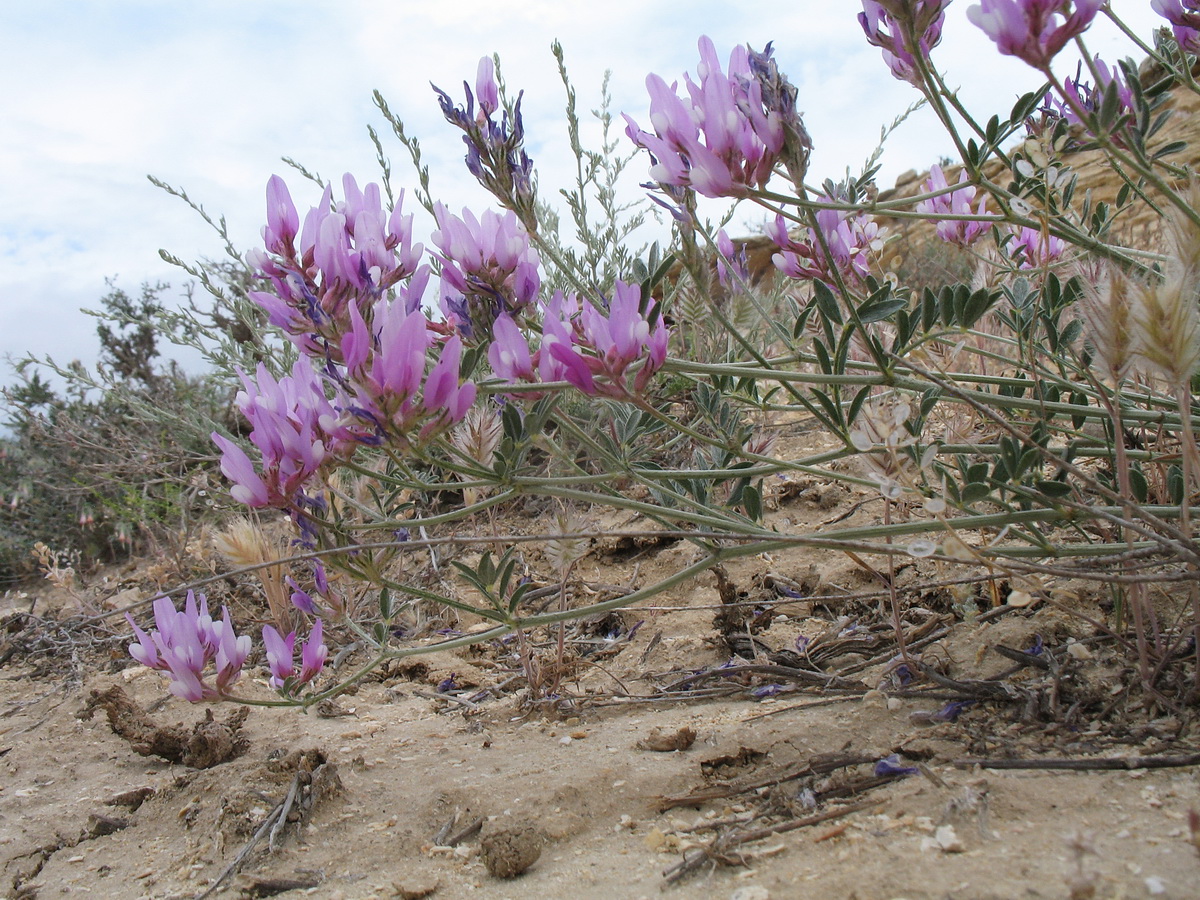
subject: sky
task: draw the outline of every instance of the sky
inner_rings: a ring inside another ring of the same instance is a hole
[[[789,3],[652,0],[526,0],[508,4],[487,0],[190,0],[43,0],[0,4],[0,284],[0,385],[14,382],[8,361],[30,354],[93,365],[97,350],[94,319],[83,313],[108,291],[106,280],[135,295],[143,282],[168,282],[177,296],[189,278],[159,258],[160,247],[186,260],[222,257],[222,242],[191,208],[148,182],[147,174],[183,189],[215,217],[224,216],[234,245],[243,250],[260,245],[268,177],[279,173],[287,179],[302,215],[319,193],[280,160],[288,156],[330,181],[352,171],[360,184],[380,177],[367,125],[381,131],[396,187],[415,182],[406,154],[371,101],[376,88],[422,144],[436,199],[481,213],[488,197],[463,168],[461,137],[442,120],[430,82],[460,98],[463,79],[473,83],[479,57],[498,53],[508,87],[522,90],[527,142],[544,198],[571,184],[573,169],[564,124],[565,96],[549,46],[560,40],[583,115],[598,106],[604,73],[609,70],[612,107],[648,127],[645,75],[654,71],[670,82],[696,69],[698,36],[710,35],[723,59],[736,43],[773,44],[779,65],[799,91],[799,104],[815,146],[809,177],[814,182],[858,170],[879,142],[880,129],[919,97],[912,87],[894,79],[856,23],[856,0],[793,0]],[[999,55],[985,35],[966,20],[967,0],[954,0],[934,61],[980,118],[1007,113],[1017,95],[1037,87],[1038,76],[1021,61]],[[910,117],[888,140],[877,182],[886,189],[907,169],[925,169],[953,148],[927,109]],[[1090,48],[1108,60],[1138,53],[1099,18],[1086,37]],[[1162,23],[1145,0],[1113,0],[1112,7],[1145,39]],[[1073,74],[1074,63],[1067,52],[1057,62],[1061,74]],[[634,162],[634,183],[644,179],[645,164]],[[762,216],[734,219],[747,230]],[[583,140],[596,141],[596,130],[588,123]],[[428,221],[417,221],[418,234],[432,230]]]

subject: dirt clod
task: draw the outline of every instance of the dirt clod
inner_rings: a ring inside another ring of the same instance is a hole
[[[646,738],[637,742],[636,748],[656,752],[666,752],[683,751],[689,749],[695,741],[697,734],[695,730],[690,727],[684,727],[673,733],[665,734],[655,728]]]
[[[142,804],[156,793],[153,787],[142,787],[120,793],[105,801],[105,805],[124,807],[136,811]]]
[[[537,861],[541,854],[544,838],[538,830],[531,828],[514,828],[496,831],[483,837],[481,841],[482,859],[489,873],[495,877],[503,879],[515,878],[524,872]]]
[[[240,896],[246,898],[260,898],[269,897],[292,891],[307,890],[320,885],[320,878],[312,877],[299,879],[292,878],[249,877],[244,879],[240,885]]]
[[[394,897],[398,900],[421,900],[434,894],[440,885],[439,881],[420,881],[414,880],[402,883],[393,883]]]
[[[114,733],[129,742],[133,750],[143,756],[158,756],[168,761],[199,769],[209,768],[237,757],[249,748],[249,741],[239,733],[249,714],[249,707],[239,707],[219,723],[208,709],[205,718],[190,729],[181,725],[163,727],[158,725],[141,706],[118,685],[103,691],[94,690],[81,714],[81,718],[91,718],[97,708],[103,708]]]

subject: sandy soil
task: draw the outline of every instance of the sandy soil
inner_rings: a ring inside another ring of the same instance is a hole
[[[1187,817],[1200,806],[1196,767],[1074,772],[955,766],[971,757],[1105,757],[1196,752],[1196,727],[1191,714],[1113,725],[1084,717],[1068,728],[1016,704],[976,703],[954,721],[926,722],[944,700],[906,696],[880,663],[852,675],[863,690],[832,691],[748,669],[667,692],[664,687],[732,659],[713,617],[720,595],[710,574],[642,608],[571,633],[591,651],[565,685],[566,709],[531,708],[512,676],[518,671],[510,648],[500,645],[433,656],[389,670],[321,714],[254,708],[241,731],[248,748],[234,760],[200,770],[137,754],[100,713],[83,715],[91,693],[119,686],[163,725],[197,723],[205,710],[170,698],[158,674],[132,665],[121,647],[11,656],[0,668],[0,882],[10,897],[195,898],[205,894],[258,830],[263,836],[216,895],[343,898],[648,898],[660,896],[734,898],[1098,898],[1200,896],[1200,858]],[[992,647],[1027,647],[1037,634],[1064,667],[1064,700],[1119,693],[1121,666],[1078,620],[1058,609],[1016,609],[989,622],[961,621],[935,598],[912,597],[911,622],[944,623],[950,632],[925,654],[956,677],[986,678],[1010,666]],[[734,665],[768,664],[765,648],[782,649],[867,613],[797,602],[763,624]],[[594,552],[577,570],[584,585],[643,583],[687,559],[687,546],[673,543],[621,558]],[[814,559],[799,552],[731,565],[728,579],[751,600],[763,591],[764,572],[788,572],[797,582],[812,574]],[[786,490],[772,515],[812,523],[849,509],[856,497],[804,489]],[[863,575],[850,563],[819,558],[821,579],[848,592],[863,588]],[[707,845],[710,855],[684,878],[669,884],[663,874]],[[722,825],[742,819],[745,829],[789,826],[739,844]],[[873,763],[892,754],[914,773],[876,779]],[[269,818],[294,788],[292,813],[270,838]],[[536,860],[514,879],[492,875],[498,855],[520,869],[540,850]],[[138,580],[127,572],[96,584],[111,594]],[[29,605],[29,596],[8,595],[0,619]],[[261,668],[243,689],[269,696]],[[54,595],[38,587],[36,614],[54,607]],[[1008,679],[1019,686],[1042,676],[1027,668]],[[437,693],[452,672],[454,701]]]

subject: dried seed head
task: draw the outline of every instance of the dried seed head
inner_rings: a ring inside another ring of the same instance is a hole
[[[1170,248],[1161,283],[1147,286],[1136,293],[1134,319],[1142,345],[1139,354],[1148,369],[1163,376],[1177,390],[1189,383],[1200,363],[1200,226],[1180,212],[1176,212],[1167,219]],[[1191,180],[1184,191],[1193,209],[1200,203],[1200,185]]]
[[[214,535],[213,541],[217,550],[235,567],[256,566],[277,560],[284,554],[278,544],[264,533],[257,523],[246,517],[235,518],[224,530]],[[255,573],[261,582],[266,600],[272,616],[281,632],[285,634],[293,629],[295,623],[288,592],[285,585],[283,567],[279,565],[271,565],[260,569]]]
[[[1114,382],[1119,382],[1127,376],[1135,361],[1138,349],[1137,334],[1133,317],[1134,297],[1137,288],[1124,273],[1112,266],[1080,279],[1085,287],[1077,307],[1096,355],[1105,367],[1107,376]]]
[[[544,550],[548,563],[562,573],[573,564],[586,555],[590,547],[590,540],[586,535],[586,524],[579,519],[572,508],[568,507],[561,511],[556,518],[558,532],[562,537],[547,541]]]
[[[238,517],[233,520],[221,531],[214,535],[213,540],[215,547],[230,564],[238,568],[257,565],[275,559],[270,542],[256,523],[245,517]]]
[[[492,410],[476,406],[470,409],[463,421],[457,425],[451,435],[451,440],[455,448],[471,459],[485,466],[490,466],[503,436],[503,430],[500,417]]]
[[[1182,278],[1183,271],[1168,272],[1165,282],[1159,285],[1141,285],[1133,293],[1132,319],[1136,330],[1136,357],[1146,369],[1160,375],[1174,388],[1180,388],[1189,383],[1200,362],[1200,311],[1197,307],[1195,278]]]

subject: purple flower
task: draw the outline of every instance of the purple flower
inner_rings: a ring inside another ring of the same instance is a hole
[[[718,253],[716,265],[719,283],[728,288],[732,280],[744,284],[748,283],[750,277],[748,269],[746,248],[745,244],[736,246],[725,230],[721,229],[718,233],[716,243]]]
[[[986,215],[987,195],[980,196],[977,206],[973,210],[972,203],[978,191],[973,185],[966,185],[962,188],[917,203],[916,212],[937,216],[950,215]],[[964,247],[970,246],[991,227],[988,222],[953,219],[936,221],[936,230],[942,240]],[[931,192],[948,188],[948,182],[940,165],[934,165],[930,171],[930,177],[925,184],[926,191]],[[959,185],[965,183],[968,177],[963,169],[958,180]]]
[[[301,648],[301,668],[298,674],[295,669],[295,651],[296,635],[294,631],[283,637],[275,628],[269,625],[263,627],[262,635],[269,669],[271,674],[270,683],[275,689],[293,693],[300,687],[310,682],[323,669],[329,651],[323,640],[323,623],[318,617],[314,622],[308,639]]]
[[[230,492],[233,499],[253,508],[261,508],[271,505],[273,497],[271,491],[257,472],[253,463],[245,452],[230,440],[213,431],[211,438],[222,452],[220,467],[222,474],[233,483]]]
[[[318,615],[316,605],[312,597],[307,591],[303,590],[297,582],[290,575],[285,578],[286,584],[291,588],[290,601],[300,611],[313,616]]]
[[[785,109],[767,105],[758,75],[751,67],[748,49],[740,46],[731,53],[727,74],[723,71],[712,40],[703,36],[699,42],[700,60],[698,84],[685,74],[689,97],[686,102],[678,96],[676,83],[669,86],[658,74],[648,75],[646,82],[650,98],[650,119],[655,133],[645,132],[626,114],[627,134],[634,143],[650,152],[655,161],[649,173],[658,182],[668,185],[691,187],[707,197],[741,197],[766,184],[784,149],[788,132],[784,121],[799,120],[794,105],[795,93],[779,92],[766,100],[791,104]],[[769,57],[769,49],[755,59],[758,69],[765,72],[764,63]]]
[[[343,452],[353,447],[357,435],[339,422],[339,417],[326,397],[321,381],[306,360],[298,359],[290,375],[276,380],[261,363],[253,380],[239,370],[244,388],[235,398],[235,404],[253,427],[249,438],[261,453],[261,473],[257,471],[247,454],[229,440],[214,432],[211,437],[223,452],[221,470],[234,484],[231,493],[234,499],[253,507],[290,505],[330,454]]]
[[[295,676],[294,661],[294,648],[296,636],[294,631],[283,637],[272,625],[265,625],[262,631],[263,642],[266,653],[267,664],[271,674],[270,685],[277,689],[283,689],[285,682]]]
[[[594,350],[597,356],[583,357],[594,375],[605,375],[609,381],[604,385],[594,384],[594,392],[619,397],[629,396],[625,381],[626,370],[637,361],[642,361],[634,380],[634,393],[640,393],[648,383],[650,378],[665,363],[669,331],[653,306],[643,313],[641,286],[616,281],[606,314],[590,303],[583,303],[580,317],[581,335],[579,343]],[[582,390],[587,391],[585,385],[575,384]]]
[[[928,58],[930,49],[940,43],[945,9],[951,0],[862,0],[863,12],[857,17],[869,43],[881,49],[883,57],[894,77],[922,88],[922,81],[915,57]],[[909,30],[918,37],[915,50],[910,46]]]
[[[812,148],[811,139],[803,123],[797,108],[797,90],[779,70],[773,55],[773,46],[769,42],[761,53],[749,49],[748,62],[751,72],[758,81],[763,106],[770,116],[777,118],[783,130],[784,140],[780,158],[794,184],[802,183],[807,170]]]
[[[669,331],[653,303],[643,310],[641,287],[616,281],[611,298],[600,307],[557,292],[548,302],[539,305],[542,313],[540,347],[531,354],[525,337],[510,316],[501,314],[493,325],[489,359],[494,374],[508,382],[550,383],[564,380],[586,394],[625,398],[644,390],[650,379],[666,361]]]
[[[752,689],[750,692],[753,697],[760,699],[776,696],[783,691],[783,687],[778,684],[767,684]]]
[[[323,621],[318,617],[314,622],[307,640],[301,648],[301,669],[298,681],[302,684],[308,684],[323,668],[328,656],[328,649],[323,640]]]
[[[967,9],[968,19],[986,33],[996,44],[1002,54],[1016,56],[1036,68],[1047,69],[1052,59],[1066,43],[1086,29],[1104,4],[1105,0],[982,0]],[[1062,12],[1068,8],[1072,9],[1069,14]]]
[[[898,754],[893,753],[877,762],[874,767],[874,776],[879,777],[897,777],[918,774],[920,770],[915,767],[905,766],[901,764]]]
[[[1111,68],[1097,56],[1093,60],[1096,70],[1097,82],[1095,86],[1081,79],[1083,68],[1081,62],[1074,78],[1069,77],[1064,80],[1065,95],[1062,100],[1049,96],[1045,111],[1065,119],[1072,124],[1085,124],[1079,113],[1088,114],[1098,112],[1110,85],[1115,83],[1119,104],[1117,117],[1111,127],[1113,131],[1118,131],[1132,113],[1134,102],[1133,93],[1116,67]]]
[[[779,215],[769,233],[781,251],[772,257],[776,269],[791,277],[817,279],[831,286],[835,283],[833,273],[838,272],[844,278],[861,280],[869,273],[869,254],[882,249],[886,232],[867,214],[831,209],[820,209],[815,216],[817,229],[807,228],[807,238],[800,240],[793,238],[783,217]],[[817,234],[818,229],[828,249],[827,253]],[[831,197],[823,196],[819,199],[831,203]]]
[[[1171,24],[1174,37],[1182,49],[1193,53],[1200,53],[1200,0],[1151,0],[1151,8]]]
[[[430,415],[440,424],[454,423],[462,420],[473,403],[476,395],[476,386],[472,382],[460,383],[460,370],[463,348],[461,338],[452,335],[443,345],[441,355],[426,379],[422,399],[425,412]]]
[[[464,333],[487,333],[496,316],[503,312],[516,316],[535,299],[540,287],[539,256],[530,245],[528,233],[511,210],[501,215],[488,209],[480,219],[464,208],[462,219],[450,214],[442,204],[435,205],[435,215],[439,228],[430,237],[441,252],[437,257],[441,264],[443,282],[463,297],[463,309],[444,309],[449,320],[464,319],[453,323]]]
[[[943,722],[955,722],[965,709],[974,704],[976,700],[966,700],[964,701],[954,701],[950,702],[940,710],[930,716],[931,720]]]
[[[474,383],[460,383],[462,340],[455,335],[444,342],[439,358],[426,377],[427,356],[435,341],[431,324],[423,310],[407,311],[403,302],[380,300],[371,311],[371,325],[355,323],[360,335],[355,340],[353,379],[341,401],[346,410],[365,424],[369,423],[401,445],[414,442],[413,431],[420,428],[419,440],[428,437],[434,430],[460,421],[474,402],[476,391]],[[356,350],[359,342],[368,348],[362,355]]]
[[[524,380],[532,381],[534,377],[532,358],[526,340],[511,317],[506,313],[502,313],[496,318],[492,328],[492,341],[488,350],[488,360],[494,374],[503,380],[514,383]]]
[[[499,108],[499,91],[495,76],[494,60],[486,56],[480,59],[477,72],[476,87],[476,93],[480,108],[480,115],[485,119]]]
[[[156,629],[149,633],[139,628],[130,615],[125,614],[138,642],[129,646],[131,657],[149,668],[169,672],[172,680],[169,689],[174,695],[193,702],[221,698],[240,677],[242,667],[251,648],[249,637],[236,636],[227,608],[223,608],[222,620],[214,622],[208,611],[206,598],[189,590],[183,611],[178,611],[168,597],[160,597],[153,602]],[[216,678],[214,687],[205,681],[207,665],[214,664]]]
[[[270,252],[283,255],[293,243],[299,228],[299,218],[286,184],[280,176],[274,175],[268,181],[266,193],[267,205],[267,224],[263,230],[264,243]]]
[[[1037,228],[1024,226],[1013,232],[1004,245],[1005,252],[1022,269],[1041,268],[1060,258],[1067,249],[1066,242]]]
[[[340,363],[341,337],[351,326],[351,309],[367,307],[392,291],[403,296],[410,308],[418,308],[430,270],[421,263],[424,247],[412,241],[413,216],[403,214],[403,191],[390,214],[384,209],[379,185],[372,183],[360,189],[352,175],[346,174],[342,180],[344,200],[334,203],[332,186],[327,186],[318,205],[310,209],[301,225],[284,181],[273,175],[267,186],[267,225],[262,229],[266,251],[251,251],[246,261],[270,289],[251,291],[248,296],[264,309],[271,324],[282,329],[300,350],[311,356]]]
[[[465,80],[463,86],[466,101],[464,106],[456,106],[447,93],[431,84],[439,99],[439,104],[447,121],[464,132],[463,141],[467,148],[466,165],[471,174],[508,209],[516,213],[522,223],[531,230],[536,229],[535,196],[532,163],[524,148],[524,130],[521,109],[522,91],[513,105],[511,120],[507,111],[500,109],[499,91],[491,58],[483,57],[477,69],[476,90],[479,96],[479,112],[475,114],[473,93]],[[492,117],[498,110],[502,114],[499,122]]]

